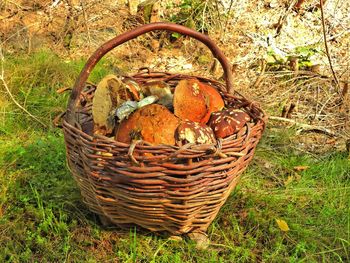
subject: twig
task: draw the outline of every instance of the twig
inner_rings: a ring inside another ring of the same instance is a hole
[[[324,16],[323,4],[323,0],[320,0],[321,19],[322,21],[323,36],[324,40],[326,54],[328,59],[330,68],[335,82],[336,82],[337,90],[338,94],[340,91],[340,87],[339,82],[334,70],[331,59],[328,47],[326,35],[325,21]]]
[[[334,39],[338,38],[344,35],[345,34],[346,34],[350,33],[350,29],[343,29],[345,30],[341,32],[328,38],[328,41],[330,41]],[[321,36],[319,40],[314,41],[310,42],[304,44],[303,47],[310,46],[312,46],[319,43],[321,40],[322,42],[323,36]]]
[[[82,0],[80,1],[81,5],[83,14],[84,22],[86,27],[89,43],[90,45],[91,43],[91,37],[90,30],[87,20],[87,15],[86,13],[84,0]]]
[[[289,14],[292,10],[296,3],[296,0],[293,0],[289,6],[286,11],[279,19],[278,23],[275,25],[276,29],[276,35],[273,37],[277,37],[280,33],[283,25]]]
[[[314,112],[313,120],[316,120],[318,110],[319,100],[319,92],[320,94],[319,90],[319,86],[317,86],[316,99],[315,114]]]
[[[336,137],[337,136],[341,136],[340,134],[336,134],[336,133],[326,128],[318,126],[301,123],[294,120],[281,117],[273,116],[269,116],[269,120],[272,120],[286,122],[293,124],[300,127],[305,131],[317,131],[323,133],[327,135]]]
[[[294,6],[294,7],[297,11],[299,13],[301,6],[304,2],[306,0],[298,0],[298,1]]]
[[[259,75],[251,87],[257,88],[259,87],[261,82],[263,79],[265,72],[267,64],[265,60],[261,60],[261,70]]]
[[[50,6],[50,8],[54,8],[57,7],[61,0],[54,0]]]
[[[230,17],[231,11],[233,4],[234,0],[231,0],[230,3],[229,10],[228,8],[227,16],[224,28],[224,30],[223,34],[225,35],[227,28]]]
[[[205,17],[206,9],[207,9],[208,1],[205,1],[205,3],[202,14],[202,23],[201,28],[204,32]]]
[[[223,27],[220,13],[218,1],[215,1],[215,8],[217,12],[217,16],[219,21],[218,21],[220,29],[220,33],[224,32],[223,31]],[[221,33],[220,36],[222,35]]]
[[[29,115],[29,117],[30,117],[39,123],[44,127],[47,128],[47,125],[44,123],[38,118],[32,114],[18,102],[17,101],[14,97],[9,88],[6,81],[5,82],[4,71],[4,55],[3,57],[1,46],[0,47],[0,51],[1,69],[0,80],[2,83],[6,91],[14,103],[23,111]]]

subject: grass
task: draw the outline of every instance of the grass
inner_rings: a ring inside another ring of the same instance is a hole
[[[25,115],[6,98],[4,90],[0,85],[0,262],[252,262],[256,261],[271,262],[350,262],[350,168],[346,153],[333,152],[320,156],[299,152],[293,146],[293,130],[268,128],[253,161],[243,176],[239,185],[232,194],[209,229],[208,234],[212,244],[206,251],[196,250],[194,243],[189,240],[171,241],[164,235],[153,234],[141,229],[120,230],[102,228],[95,215],[89,212],[81,201],[79,191],[68,170],[65,161],[65,148],[61,131],[54,128],[44,129]],[[83,65],[83,61],[63,61],[47,50],[27,56],[6,57],[5,71],[11,90],[21,104],[49,125],[56,114],[65,109],[68,94],[56,95],[56,89],[73,83]],[[93,74],[92,80],[96,81],[111,69],[110,63],[103,61]],[[287,232],[280,231],[275,219],[285,220],[291,229]],[[301,165],[310,167],[306,170],[297,173],[293,168]]]

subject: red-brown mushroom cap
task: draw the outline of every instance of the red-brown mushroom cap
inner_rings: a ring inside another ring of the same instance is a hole
[[[207,125],[190,121],[186,120],[188,121],[182,121],[176,130],[175,135],[177,145],[181,146],[181,145],[189,143],[204,144],[210,144],[216,142],[215,137],[213,132],[211,128]]]
[[[207,107],[207,113],[201,121],[201,123],[207,123],[210,118],[210,117],[213,112],[220,111],[224,108],[225,105],[223,100],[219,92],[213,87],[209,85],[204,83],[200,83],[200,89],[202,90],[206,97]]]
[[[224,138],[233,134],[239,131],[247,122],[251,120],[250,116],[245,112],[241,110],[237,109],[228,109],[226,110],[212,113],[211,117],[208,124],[213,130],[216,137],[219,138]]]
[[[165,106],[157,104],[152,104],[141,108],[132,114],[127,120],[123,120],[120,124],[118,128],[115,136],[116,140],[122,142],[126,143],[130,143],[132,140],[141,139],[155,145],[160,144],[175,145],[175,131],[179,123],[179,119],[170,112]]]
[[[204,117],[206,116],[207,112],[207,107],[205,94],[203,92],[200,88],[200,82],[196,79],[184,79],[179,82],[175,89],[174,94],[174,114],[178,117],[183,120],[189,120],[197,122],[201,122]]]

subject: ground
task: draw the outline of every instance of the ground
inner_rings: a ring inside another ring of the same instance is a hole
[[[76,18],[69,22],[80,25],[69,40],[69,24],[65,30],[67,8],[62,3],[46,12],[50,1],[42,1],[44,7],[30,5],[28,1],[20,1],[14,6],[9,3],[1,9],[0,19],[7,19],[2,25],[1,49],[3,56],[3,81],[0,88],[0,262],[255,262],[350,262],[350,179],[349,156],[345,142],[349,135],[349,121],[348,97],[340,101],[324,50],[319,9],[307,11],[318,3],[308,0],[301,14],[290,11],[278,37],[274,37],[274,45],[266,46],[267,37],[277,31],[270,25],[278,21],[290,4],[265,1],[253,6],[247,1],[233,2],[225,31],[204,17],[193,22],[202,27],[205,20],[210,34],[235,66],[236,90],[259,102],[270,116],[280,116],[283,108],[293,103],[297,105],[291,119],[301,123],[329,129],[333,134],[318,133],[297,125],[270,120],[252,163],[208,230],[211,245],[205,250],[198,250],[193,242],[184,236],[182,241],[171,240],[165,233],[156,234],[137,228],[129,229],[107,228],[102,226],[98,218],[82,203],[79,191],[67,167],[65,159],[65,147],[61,130],[51,125],[53,118],[65,110],[69,92],[58,94],[57,89],[72,86],[89,54],[104,41],[141,23],[140,15],[131,16],[124,6],[112,7],[107,0],[103,8],[97,4],[85,6],[86,16],[71,0]],[[214,61],[204,46],[186,38],[155,34],[140,38],[111,53],[99,63],[89,80],[96,82],[110,72],[134,72],[141,66],[147,65],[161,70],[184,71],[220,79],[221,73],[209,68]],[[349,15],[347,2],[327,1],[325,8],[328,30],[327,36],[334,39],[329,44],[336,73],[343,92],[349,77]],[[288,59],[291,55],[298,57],[301,69],[297,73],[289,68]],[[310,66],[320,65],[323,71],[310,76]],[[31,117],[14,103],[13,98],[44,125]],[[280,220],[286,221],[289,231],[285,229]],[[163,16],[169,18],[169,9],[165,9]],[[224,15],[220,21],[223,26],[227,23]],[[47,14],[56,18],[50,21]],[[48,23],[45,32],[42,25]],[[13,96],[5,89],[5,83]],[[119,16],[111,15],[118,11]]]

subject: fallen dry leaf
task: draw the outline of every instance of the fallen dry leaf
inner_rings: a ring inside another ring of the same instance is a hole
[[[302,171],[306,170],[310,168],[309,166],[295,166],[293,169],[296,171]]]
[[[277,224],[281,231],[286,232],[288,232],[290,230],[288,224],[286,223],[287,222],[281,219],[275,219]]]
[[[173,235],[169,237],[168,240],[173,241],[177,241],[178,242],[183,240],[181,236],[175,235]]]

